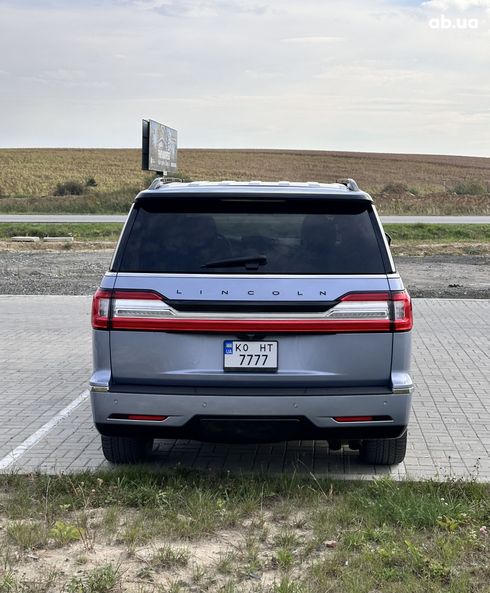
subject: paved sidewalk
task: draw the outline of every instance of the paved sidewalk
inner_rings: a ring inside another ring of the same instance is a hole
[[[367,478],[388,473],[397,478],[458,478],[490,481],[490,300],[416,299],[414,303],[416,326],[414,337],[413,375],[417,388],[409,434],[409,450],[404,464],[391,468],[374,468],[359,464],[355,453],[348,451],[329,453],[326,443],[306,441],[255,446],[247,445],[226,446],[183,441],[159,441],[153,462],[163,468],[178,466],[216,471],[264,471],[269,472],[298,471],[349,478]],[[99,448],[99,438],[92,425],[89,404],[87,398],[64,418],[55,419],[60,412],[86,390],[91,362],[89,298],[76,296],[2,296],[0,300],[0,464],[3,470],[65,472],[106,466]],[[14,451],[19,456],[13,464],[9,456]],[[55,417],[48,429],[42,428]]]

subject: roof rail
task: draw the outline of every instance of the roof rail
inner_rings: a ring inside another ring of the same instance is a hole
[[[164,185],[170,183],[174,182],[178,182],[182,183],[183,179],[176,177],[169,177],[163,176],[165,177],[158,177],[153,180],[150,185],[148,189],[158,189]]]
[[[340,179],[336,182],[346,186],[350,191],[360,191],[360,189],[355,180],[351,178],[343,178],[345,179]]]

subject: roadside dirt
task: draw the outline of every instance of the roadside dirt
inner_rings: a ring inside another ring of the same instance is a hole
[[[407,257],[401,256],[395,257],[396,266],[402,277],[405,285],[413,297],[420,297],[433,298],[437,297],[454,298],[490,298],[490,256],[462,255],[440,255],[436,256],[415,256]]]
[[[93,294],[110,263],[113,249],[48,251],[43,249],[28,250],[2,250],[0,245],[0,294],[38,294],[83,295]],[[395,256],[396,265],[413,297],[490,298],[490,255],[433,255],[431,256]]]
[[[272,591],[274,584],[281,579],[281,548],[277,542],[288,536],[292,542],[291,559],[315,540],[314,547],[298,566],[291,566],[289,576],[296,579],[314,562],[331,556],[337,544],[336,540],[319,540],[301,513],[293,514],[286,519],[278,519],[267,511],[242,522],[234,529],[221,529],[210,537],[205,535],[193,540],[159,536],[138,536],[143,540],[149,540],[145,544],[131,545],[126,534],[133,530],[138,514],[126,508],[123,517],[118,523],[116,533],[111,536],[103,532],[101,524],[104,514],[97,509],[87,512],[90,540],[64,543],[51,539],[44,545],[32,550],[22,551],[10,544],[8,549],[12,577],[32,587],[23,589],[0,589],[7,591],[48,591],[41,586],[43,575],[53,575],[49,588],[50,593],[62,591],[105,591],[109,589],[84,588],[83,584],[94,570],[109,566],[115,567],[117,584],[110,591],[133,593],[155,591],[230,591],[226,584],[233,580],[243,593],[258,591]],[[62,522],[63,526],[75,524]],[[194,520],[181,514],[184,519]]]

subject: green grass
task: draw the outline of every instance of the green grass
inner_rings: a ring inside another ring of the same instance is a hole
[[[107,564],[93,570],[84,577],[73,577],[67,585],[66,589],[67,593],[110,593],[114,591],[121,578],[120,567]]]
[[[116,223],[83,223],[65,224],[57,223],[53,224],[23,223],[0,223],[0,240],[5,240],[15,236],[38,236],[42,238],[48,236],[73,236],[76,241],[117,241],[123,225]]]
[[[27,522],[20,520],[10,522],[6,530],[7,540],[14,544],[22,550],[32,550],[41,547],[46,544],[48,537],[45,525],[38,521],[29,521]]]
[[[150,564],[153,568],[163,570],[178,567],[186,567],[189,561],[189,551],[185,548],[176,548],[167,544],[158,548],[151,557]]]
[[[157,471],[136,467],[70,476],[21,475],[0,475],[0,520],[5,527],[0,534],[0,593],[34,590],[23,571],[29,566],[28,550],[34,549],[38,559],[35,570],[47,580],[36,579],[39,590],[79,593],[102,593],[112,591],[243,591],[253,584],[255,593],[339,591],[347,593],[369,593],[376,590],[391,593],[486,593],[490,579],[490,536],[483,527],[490,524],[490,484],[450,480],[443,482],[395,482],[389,479],[366,482],[320,480],[294,475],[273,477],[226,475],[180,471]],[[93,548],[85,551],[81,542],[60,538],[53,542],[49,534],[56,524],[74,525],[84,513],[87,527],[93,535]],[[121,534],[138,524],[144,527],[145,535],[128,556]],[[57,550],[68,560],[60,574],[53,576],[46,561]],[[18,522],[28,523],[42,535],[18,534]],[[97,564],[98,552],[105,549],[104,564]],[[139,589],[125,588],[129,583],[139,583]],[[121,567],[112,558],[125,558]],[[50,590],[43,585],[51,578]]]
[[[391,248],[394,255],[434,255],[438,254],[469,255],[483,255],[488,253],[490,245],[490,225],[472,224],[465,225],[451,224],[442,225],[434,224],[386,224],[385,229],[392,238]],[[8,241],[12,236],[21,235],[45,237],[46,236],[73,236],[75,240],[84,243],[102,242],[98,247],[107,247],[115,244],[122,228],[122,224],[114,223],[41,224],[35,223],[0,223],[0,241]],[[16,244],[19,249],[30,249],[43,247],[39,244]],[[61,247],[66,250],[72,247],[72,243],[63,243]],[[59,248],[61,244],[47,244],[50,249]]]
[[[490,243],[490,225],[480,224],[388,224],[383,226],[392,238],[392,245],[395,249],[397,245],[409,243],[415,244],[436,243],[449,244],[458,242],[469,243]],[[62,224],[16,223],[0,223],[0,240],[7,240],[16,235],[45,237],[50,236],[73,236],[76,241],[110,241],[115,243],[119,237],[123,225],[116,223],[84,223]]]
[[[483,243],[490,242],[490,225],[486,224],[388,224],[384,225],[385,231],[392,237],[393,243],[409,241],[450,243],[455,242],[470,242]]]

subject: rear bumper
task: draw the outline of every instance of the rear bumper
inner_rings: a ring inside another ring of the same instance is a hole
[[[167,389],[162,394],[148,390],[126,391],[90,392],[94,422],[102,434],[114,436],[143,436],[157,438],[193,438],[201,440],[235,440],[226,435],[236,433],[238,440],[267,441],[307,438],[343,439],[396,438],[404,432],[408,423],[411,403],[411,394],[386,392],[349,393],[338,389],[336,395],[329,390],[315,389],[312,396],[306,388],[287,395],[265,390],[259,394],[234,394],[232,389],[228,394],[213,394],[213,389],[207,389],[202,393],[173,393]],[[163,421],[141,421],[114,419],[110,416],[123,414],[140,415],[160,415],[168,417]],[[353,416],[389,417],[389,420],[354,422],[338,422],[333,418]]]

